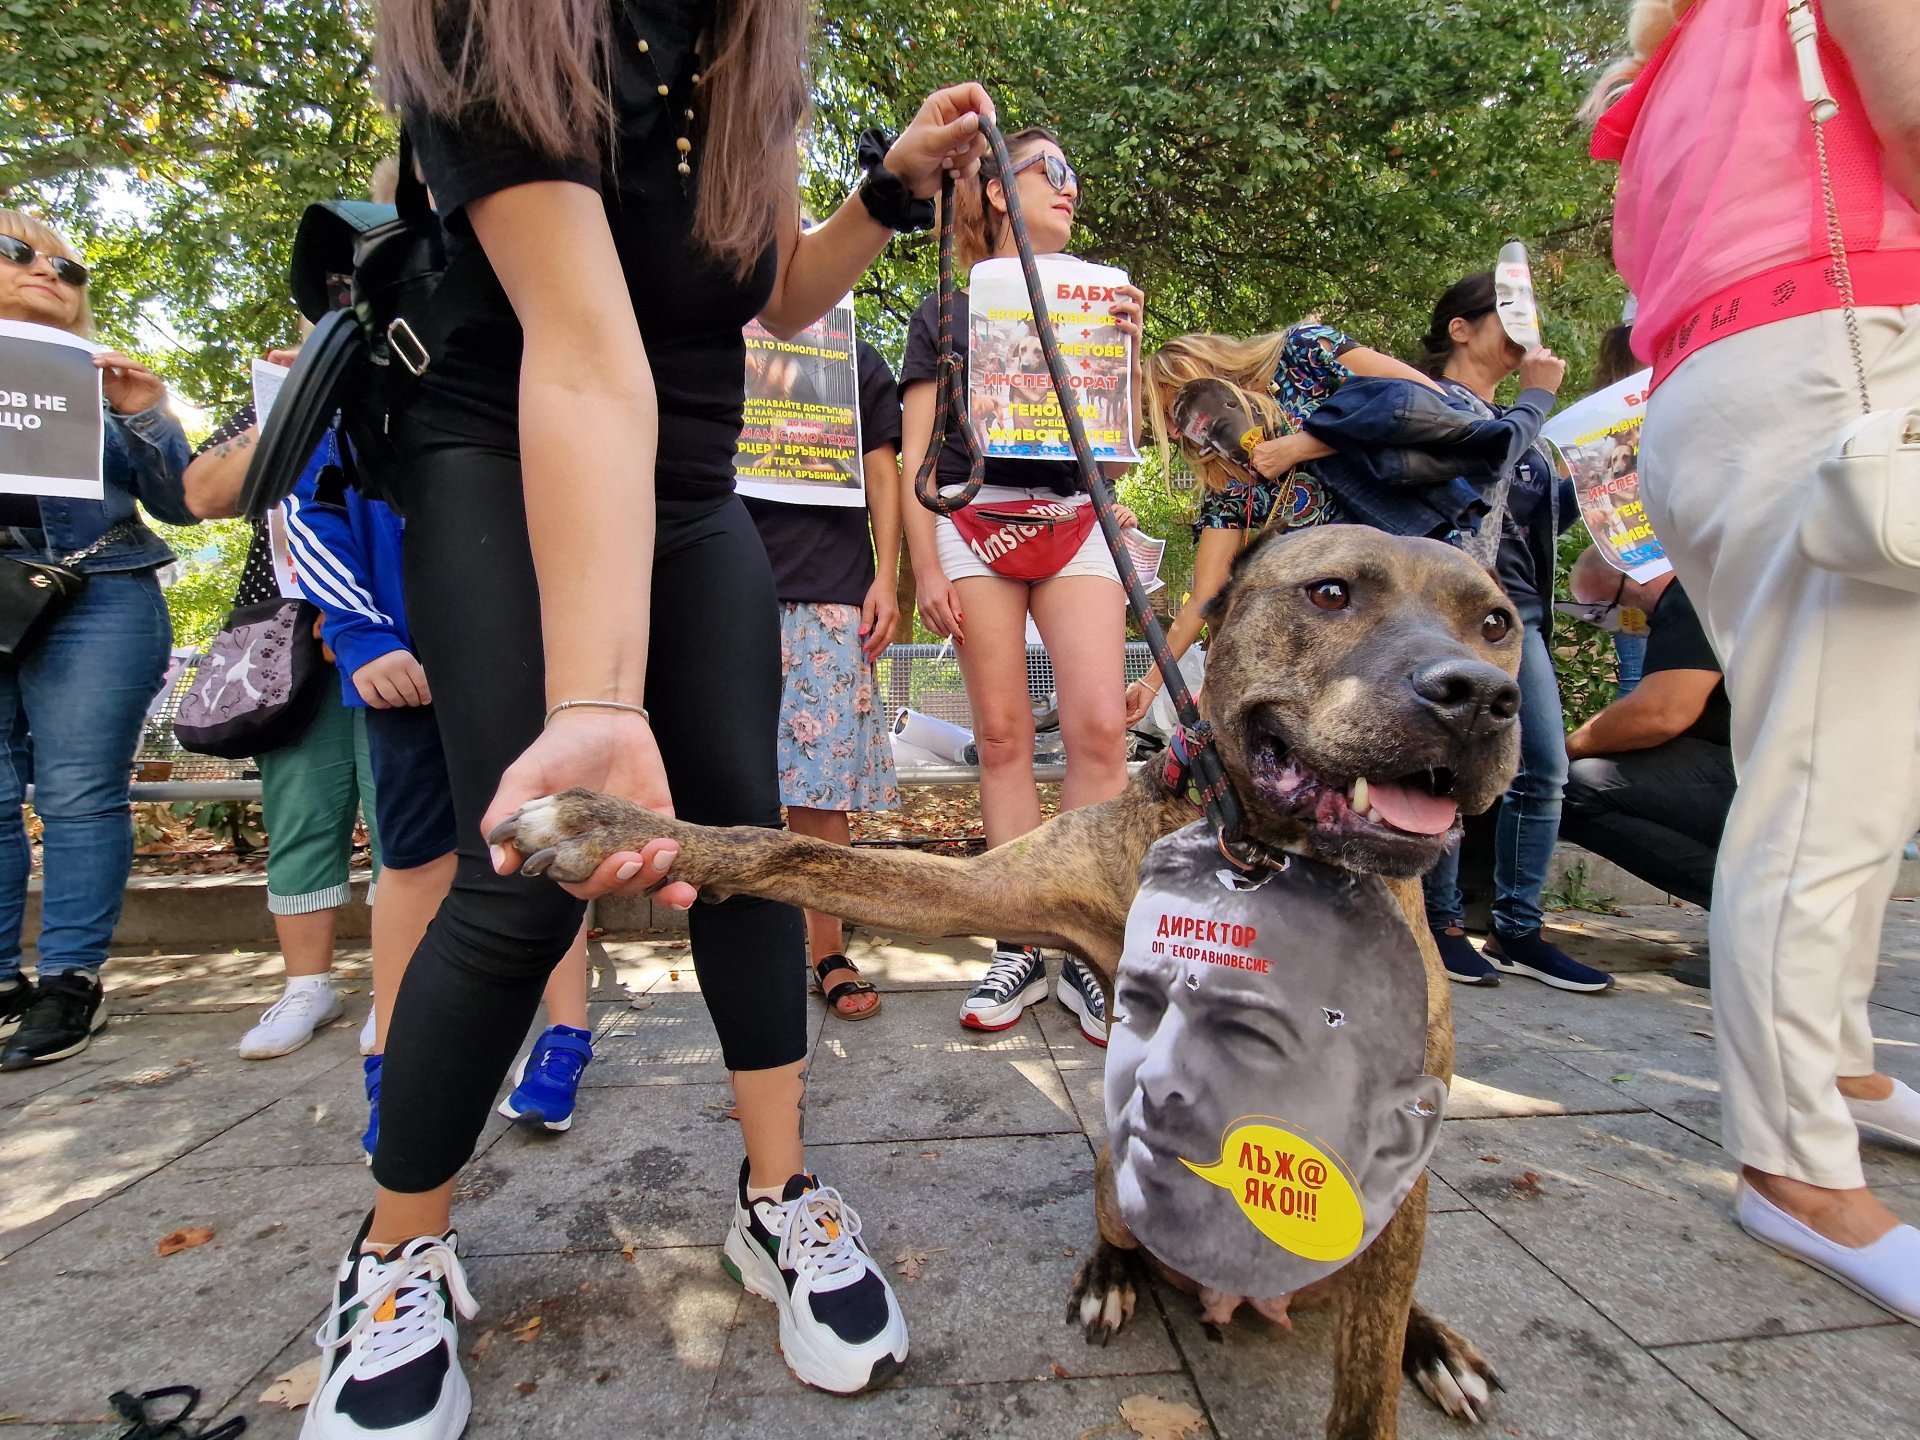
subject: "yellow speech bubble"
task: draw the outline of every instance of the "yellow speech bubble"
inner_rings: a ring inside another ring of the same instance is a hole
[[[1362,1202],[1343,1162],[1278,1121],[1265,1118],[1249,1118],[1234,1122],[1223,1136],[1220,1161],[1204,1167],[1182,1158],[1181,1163],[1204,1180],[1228,1191],[1244,1214],[1266,1237],[1287,1251],[1307,1259],[1326,1262],[1344,1260],[1361,1247],[1365,1220]]]

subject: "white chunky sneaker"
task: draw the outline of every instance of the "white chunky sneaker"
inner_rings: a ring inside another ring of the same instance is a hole
[[[749,1292],[773,1303],[779,1312],[779,1345],[788,1366],[803,1383],[834,1393],[853,1395],[883,1382],[900,1371],[908,1355],[908,1330],[894,1294],[860,1241],[861,1222],[837,1191],[802,1173],[789,1179],[780,1201],[747,1199],[747,1165],[742,1162],[734,1218],[723,1249],[723,1265]]]
[[[456,1440],[467,1424],[471,1406],[470,1390],[460,1366],[456,1317],[471,1317],[477,1309],[456,1254],[456,1235],[418,1237],[390,1251],[387,1258],[361,1252],[365,1224],[338,1270],[334,1306],[315,1338],[325,1354],[321,1381],[300,1431],[301,1440]]]
[[[999,943],[994,950],[988,972],[964,1000],[961,1023],[968,1028],[990,1031],[1004,1030],[1016,1023],[1027,1006],[1046,998],[1046,974],[1043,953],[1036,947]]]
[[[292,1052],[308,1043],[318,1028],[340,1017],[345,1007],[331,986],[323,980],[320,984],[291,983],[285,994],[264,1012],[260,1020],[239,1042],[238,1053],[244,1059],[275,1058]]]
[[[377,1040],[376,1009],[370,998],[369,1009],[358,1038],[359,1050],[362,1056],[372,1055],[375,1051]]]

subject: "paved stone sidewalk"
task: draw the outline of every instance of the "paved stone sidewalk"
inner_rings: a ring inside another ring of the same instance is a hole
[[[977,1036],[957,1026],[958,993],[984,962],[979,944],[921,946],[865,936],[853,953],[886,993],[884,1013],[857,1026],[818,1017],[809,1137],[816,1166],[862,1210],[870,1247],[892,1270],[914,1334],[906,1376],[881,1393],[847,1402],[800,1389],[775,1356],[772,1310],[728,1283],[715,1257],[739,1153],[719,1054],[680,942],[610,944],[595,986],[597,1050],[577,1128],[567,1137],[530,1137],[493,1122],[461,1184],[458,1211],[483,1314],[466,1329],[477,1399],[470,1437],[658,1438],[1124,1437],[1118,1402],[1142,1393],[1198,1407],[1216,1436],[1244,1440],[1319,1437],[1329,1385],[1329,1316],[1308,1312],[1290,1336],[1252,1320],[1210,1337],[1187,1296],[1157,1292],[1122,1338],[1098,1350],[1062,1321],[1068,1284],[1093,1235],[1089,1181],[1100,1118],[1098,1055],[1051,1002],[1002,1035]],[[1920,1410],[1920,1335],[1838,1285],[1745,1239],[1727,1217],[1733,1178],[1717,1146],[1711,1018],[1705,997],[1658,972],[1703,926],[1698,912],[1645,906],[1620,917],[1561,916],[1567,948],[1623,974],[1615,994],[1580,998],[1514,979],[1492,992],[1456,992],[1461,1072],[1438,1151],[1422,1298],[1479,1342],[1509,1386],[1487,1435],[1678,1440],[1912,1437]],[[310,1357],[332,1264],[370,1197],[356,1138],[365,1120],[354,1035],[366,1001],[364,952],[343,965],[350,1018],[289,1058],[247,1064],[232,1052],[253,1011],[278,993],[272,954],[124,957],[111,968],[116,1019],[84,1057],[0,1079],[0,1440],[97,1437],[108,1391],[186,1381],[253,1419],[250,1436],[292,1440],[300,1418],[254,1401],[274,1375]],[[1884,1069],[1920,1085],[1920,906],[1894,903],[1874,1013]],[[1868,1172],[1895,1209],[1920,1222],[1920,1156],[1868,1146]],[[1404,1436],[1466,1435],[1408,1389]],[[192,1225],[212,1228],[211,1243],[161,1259],[156,1241]]]

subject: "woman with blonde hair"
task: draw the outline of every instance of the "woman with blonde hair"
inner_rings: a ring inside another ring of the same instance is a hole
[[[1067,761],[1061,808],[1097,803],[1119,793],[1125,783],[1124,669],[1125,597],[1114,560],[1097,525],[1052,573],[1032,580],[1001,573],[969,548],[952,519],[931,514],[909,493],[903,517],[922,619],[935,634],[955,641],[979,746],[981,808],[988,845],[1003,844],[1037,827],[1042,817],[1033,774],[1034,720],[1029,696],[1026,629],[1030,614],[1051,659]],[[1052,131],[1030,127],[1007,137],[1012,168],[1003,176],[989,155],[975,182],[957,187],[955,201],[957,268],[964,273],[983,258],[1016,254],[1005,191],[1014,184],[1036,255],[1060,255],[1070,242],[1080,183]],[[928,296],[911,318],[901,378],[904,471],[909,491],[932,444],[938,365],[937,296]],[[1045,959],[1038,948],[997,940],[988,970],[963,1003],[962,1024],[973,1029],[1004,1030],[1046,993]],[[1007,505],[1043,499],[1078,508],[1090,503],[1071,460],[987,457],[976,506]],[[1105,1045],[1105,1000],[1098,982],[1081,960],[1064,958],[1056,998],[1078,1017],[1083,1036]],[[936,464],[941,486],[957,486],[969,479],[969,453],[957,427],[950,427]],[[1137,344],[1144,296],[1128,285],[1113,308],[1117,327]],[[966,335],[970,317],[965,290],[954,297],[955,334]],[[1027,373],[1044,366],[1032,346],[1013,363]],[[1119,507],[1122,526],[1134,524],[1131,512]]]
[[[1176,444],[1200,485],[1192,590],[1167,634],[1175,658],[1184,655],[1202,631],[1206,606],[1224,585],[1236,553],[1272,523],[1286,530],[1348,520],[1337,501],[1305,465],[1335,452],[1334,447],[1304,432],[1304,420],[1347,380],[1357,375],[1408,381],[1432,388],[1429,378],[1406,363],[1365,346],[1333,327],[1310,321],[1287,329],[1246,338],[1198,332],[1166,342],[1145,362],[1143,387],[1148,431],[1157,446],[1162,476],[1172,474],[1172,452]],[[1250,448],[1250,478],[1182,437],[1170,418],[1174,399],[1185,384],[1200,379],[1224,380],[1266,437]],[[1135,725],[1145,716],[1162,682],[1152,668],[1126,690],[1126,724]]]
[[[1614,223],[1614,260],[1639,301],[1632,346],[1654,369],[1639,458],[1642,493],[1650,518],[1723,663],[1739,788],[1720,845],[1711,920],[1712,986],[1722,1090],[1722,1143],[1740,1167],[1736,1215],[1754,1237],[1827,1273],[1909,1322],[1920,1324],[1920,1235],[1865,1187],[1861,1134],[1920,1146],[1920,1094],[1878,1071],[1870,1022],[1882,920],[1903,845],[1920,824],[1920,667],[1891,658],[1920,652],[1920,596],[1811,564],[1795,543],[1803,513],[1821,502],[1819,468],[1867,404],[1882,411],[1920,404],[1920,43],[1911,0],[1824,0],[1789,11],[1783,0],[1638,3],[1630,20],[1631,54],[1596,87],[1594,155],[1621,162]],[[1836,106],[1817,143],[1803,82],[1819,70]]]
[[[17,736],[0,768],[8,801],[0,860],[0,1069],[18,1069],[64,1059],[84,1049],[108,1018],[100,978],[132,865],[134,837],[129,806],[129,780],[144,715],[164,676],[173,633],[157,574],[174,554],[140,519],[135,502],[168,523],[193,524],[182,490],[190,448],[158,376],[124,354],[96,353],[106,403],[101,500],[0,493],[0,555],[23,561],[62,561],[87,576],[86,584],[25,646],[0,658],[0,717]],[[0,209],[0,318],[92,337],[87,269],[64,239],[34,215]],[[20,807],[29,783],[42,825],[44,893],[35,982],[20,975],[20,937],[32,858]],[[7,440],[0,438],[0,471],[6,471]]]

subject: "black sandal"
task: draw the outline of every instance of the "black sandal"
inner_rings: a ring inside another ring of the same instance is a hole
[[[824,976],[831,971],[841,969],[852,970],[857,977],[858,970],[844,954],[834,953],[823,957],[812,966],[817,986],[828,1007],[836,1017],[848,1022],[865,1020],[878,1013],[881,1008],[880,993],[872,983],[858,978],[838,984],[826,990]],[[855,995],[874,995],[875,1003],[866,1009],[850,1014],[840,1011],[838,1005],[840,1001]]]

